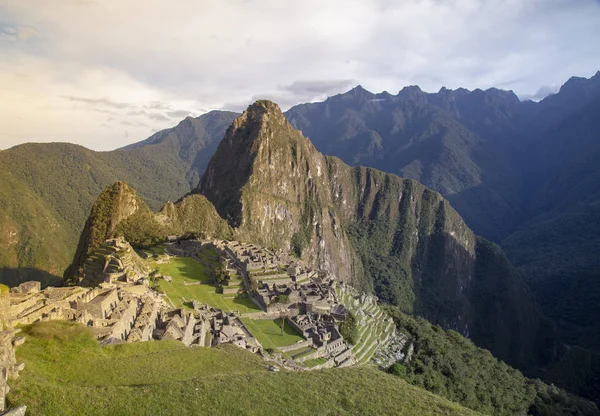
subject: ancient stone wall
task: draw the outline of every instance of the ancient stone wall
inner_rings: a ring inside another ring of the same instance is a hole
[[[15,352],[15,348],[24,342],[24,338],[16,336],[13,327],[12,318],[10,310],[10,292],[0,289],[0,412],[4,412],[6,406],[6,402],[5,398],[9,391],[8,380],[18,376],[18,372],[23,369],[23,364],[18,365],[16,359]],[[23,409],[26,407],[22,406],[19,408]]]

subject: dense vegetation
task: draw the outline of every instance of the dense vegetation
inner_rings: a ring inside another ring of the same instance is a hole
[[[417,180],[444,195],[474,231],[502,245],[516,269],[526,282],[544,314],[555,322],[561,337],[566,343],[600,351],[600,257],[596,255],[600,248],[600,139],[600,71],[589,79],[572,77],[556,93],[538,102],[521,102],[512,92],[495,89],[469,91],[464,89],[450,90],[443,88],[438,93],[425,93],[415,86],[403,88],[397,95],[385,93],[373,94],[360,87],[318,103],[300,104],[285,113],[294,126],[302,130],[322,152],[342,158],[346,163],[370,166]],[[363,249],[361,255],[384,284],[383,298],[395,302],[406,311],[410,311],[410,299],[401,298],[411,283],[402,267],[373,252]],[[549,357],[546,351],[540,361],[529,368],[545,368],[551,358],[560,358],[559,348],[554,357]],[[503,327],[519,328],[525,319],[515,318],[502,322]],[[542,349],[549,328],[533,343]],[[372,233],[372,224],[367,223],[358,234]],[[509,286],[496,287],[511,296],[516,294]],[[476,291],[493,294],[492,287],[483,286]],[[498,345],[483,343],[486,347],[499,354]],[[388,285],[393,276],[400,276],[400,284]],[[504,308],[505,304],[499,301],[486,309]],[[520,341],[511,347],[512,355],[517,354]],[[478,305],[487,305],[489,301],[481,299]],[[492,327],[486,324],[478,329],[482,331]],[[579,366],[589,367],[584,360]]]
[[[187,118],[174,128],[162,131],[141,143],[110,152],[95,152],[80,146],[63,143],[25,144],[0,152],[0,253],[0,281],[15,285],[24,280],[37,279],[46,284],[56,282],[72,259],[80,235],[93,203],[105,187],[119,180],[126,181],[138,190],[142,199],[154,209],[159,209],[166,200],[176,200],[196,186],[199,177],[226,129],[235,117],[235,113],[217,111],[206,114],[196,119]]]
[[[28,341],[17,349],[18,360],[26,364],[21,376],[11,383],[10,404],[26,404],[31,415],[147,415],[236,414],[259,415],[272,414],[377,415],[386,414],[409,415],[467,415],[476,413],[408,384],[404,381],[374,369],[364,367],[324,370],[309,372],[269,372],[262,358],[233,346],[222,348],[188,348],[175,341],[159,341],[100,347],[85,327],[78,324],[62,322],[44,322],[23,328]]]
[[[359,339],[359,328],[357,320],[354,314],[348,311],[346,318],[340,326],[340,332],[343,337],[345,341],[355,346]]]
[[[538,415],[600,415],[596,406],[592,403],[568,394],[563,390],[545,384],[538,380],[534,382],[526,378],[517,370],[496,359],[489,351],[477,347],[469,340],[452,330],[444,330],[419,317],[414,318],[400,312],[397,308],[389,307],[387,312],[392,315],[399,330],[408,335],[414,343],[414,350],[410,362],[404,366],[398,363],[390,369],[391,373],[398,375],[412,384],[426,389],[434,393],[486,414],[503,415],[521,415],[526,413]]]

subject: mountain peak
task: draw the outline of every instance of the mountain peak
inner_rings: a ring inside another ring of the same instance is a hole
[[[282,112],[279,106],[270,100],[259,100],[248,106],[240,116],[236,118],[228,129],[222,142],[231,152],[234,148],[241,153],[239,155],[253,153],[261,142],[273,139],[287,138],[290,134],[281,134],[281,130],[293,130],[293,129]]]
[[[398,98],[411,100],[418,101],[422,101],[423,105],[426,101],[426,93],[422,91],[420,87],[416,85],[412,85],[410,86],[406,86],[402,88],[397,95]]]
[[[269,100],[262,99],[254,102],[253,104],[249,105],[246,111],[252,116],[259,116],[266,113],[282,113],[280,107],[275,103]]]
[[[351,100],[355,100],[359,102],[365,101],[371,99],[376,95],[365,89],[361,84],[360,84],[348,91],[329,98],[332,99]]]
[[[215,206],[220,214],[232,224],[239,227],[242,216],[241,188],[249,182],[251,174],[255,178],[261,177],[256,172],[263,172],[269,178],[264,178],[263,185],[268,187],[275,179],[269,175],[281,175],[280,169],[289,169],[293,154],[315,152],[314,146],[299,132],[293,128],[277,104],[267,100],[259,100],[249,106],[230,126],[207,168],[199,183],[197,191],[207,197]]]

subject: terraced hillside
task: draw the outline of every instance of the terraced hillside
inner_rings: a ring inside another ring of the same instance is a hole
[[[336,290],[339,300],[358,320],[359,332],[358,337],[358,341],[352,348],[352,352],[358,364],[367,364],[372,358],[378,348],[385,348],[389,340],[395,333],[395,326],[392,318],[388,316],[378,304],[373,296],[359,292],[351,286],[344,284],[340,284]]]
[[[146,276],[150,270],[147,263],[142,260],[127,242],[121,239],[117,239],[105,243],[92,254],[83,264],[83,278],[80,284],[86,286],[94,286],[108,279],[127,279],[127,276]]]

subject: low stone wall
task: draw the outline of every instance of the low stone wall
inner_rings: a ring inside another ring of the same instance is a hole
[[[224,295],[229,294],[238,294],[243,292],[243,288],[241,287],[229,287],[223,286],[222,288],[222,292]]]
[[[254,273],[249,274],[255,279],[258,280],[264,281],[270,283],[275,283],[279,281],[284,281],[291,280],[290,276],[286,273],[268,274]]]
[[[317,349],[316,351],[312,353],[298,358],[294,358],[294,360],[298,362],[302,362],[313,359],[319,358],[324,355],[325,350],[324,352],[322,349]]]
[[[296,343],[289,346],[282,347],[278,347],[281,352],[287,352],[302,348],[307,347],[312,345],[312,340],[304,340],[306,341]]]
[[[255,319],[276,319],[280,317],[280,313],[278,312],[265,312],[262,311],[258,312],[246,313],[239,315],[244,318]]]
[[[24,414],[26,407],[22,406],[10,410],[6,413],[2,413],[6,408],[6,402],[5,398],[10,389],[7,383],[10,378],[18,377],[18,373],[24,368],[24,363],[17,364],[15,353],[15,349],[25,341],[25,337],[15,336],[18,331],[13,329],[12,317],[10,313],[10,293],[0,293],[0,413],[4,414]],[[21,409],[22,413],[14,413],[16,409]]]

